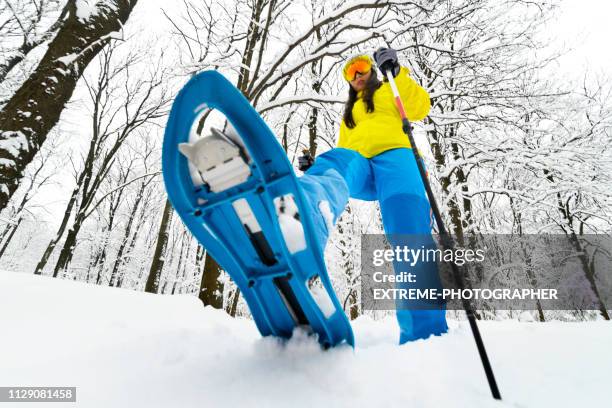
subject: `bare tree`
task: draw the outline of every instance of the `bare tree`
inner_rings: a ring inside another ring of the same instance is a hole
[[[148,75],[134,71],[138,69],[139,57],[131,52],[117,63],[113,57],[118,47],[111,47],[102,51],[100,59],[100,70],[95,82],[85,81],[92,104],[92,136],[87,154],[84,158],[82,167],[76,176],[76,185],[67,205],[62,222],[54,239],[50,243],[37,266],[35,273],[40,274],[57,244],[61,239],[74,210],[74,217],[53,272],[54,277],[67,268],[72,258],[80,229],[85,221],[97,207],[95,198],[103,181],[108,175],[115,162],[116,154],[130,135],[141,127],[164,115],[169,101],[165,87],[165,73],[158,65],[154,66]]]
[[[143,177],[140,182],[134,199],[130,209],[128,219],[119,246],[114,264],[110,273],[109,286],[121,286],[123,272],[121,269],[129,255],[135,244],[136,237],[138,233],[139,225],[135,224],[140,207],[145,207],[144,202],[147,197],[147,189],[158,174],[154,174],[147,177]],[[149,174],[149,169],[154,151],[152,143],[148,139],[143,136],[145,143],[142,155],[143,168],[145,175]]]
[[[487,0],[473,0],[455,1],[441,0],[432,5],[433,14],[439,22],[437,26],[417,27],[405,34],[386,36],[392,46],[403,51],[404,60],[408,62],[415,76],[431,94],[432,110],[425,123],[429,145],[432,153],[443,205],[442,212],[446,214],[452,230],[461,243],[466,232],[474,232],[479,222],[474,217],[475,212],[472,190],[479,179],[485,184],[481,172],[494,168],[498,163],[491,157],[501,157],[507,152],[512,139],[509,135],[521,136],[521,131],[516,124],[525,112],[525,101],[539,99],[544,104],[554,91],[538,87],[539,78],[534,74],[557,56],[541,54],[542,58],[525,62],[525,55],[542,46],[536,39],[537,27],[550,16],[551,5],[546,3],[536,4],[519,1],[500,3]],[[481,203],[476,203],[478,209],[482,209]],[[482,218],[485,211],[479,211]],[[515,24],[501,23],[510,21]]]
[[[199,296],[204,305],[208,305],[219,309],[223,308],[223,295],[222,297],[223,284],[219,281],[219,277],[221,274],[221,268],[215,260],[207,254],[205,258],[202,274]],[[238,296],[236,292],[234,296]],[[232,313],[230,308],[229,313]]]
[[[88,283],[92,273],[96,275],[95,283],[100,284],[103,276],[104,268],[108,253],[112,234],[114,229],[118,211],[123,199],[125,188],[115,188],[124,184],[128,180],[121,176],[126,173],[120,170],[118,175],[111,174],[107,177],[107,181],[110,186],[111,190],[104,205],[99,206],[96,210],[98,214],[98,224],[103,224],[98,236],[103,236],[102,240],[95,240],[100,243],[96,247],[92,247],[91,256],[88,269],[87,278]],[[101,211],[103,206],[108,208],[106,212]]]
[[[40,45],[48,41],[56,34],[68,12],[70,2],[65,2],[63,9],[61,5],[65,1],[55,0],[28,0],[24,1],[6,0],[0,6],[0,52],[2,56],[0,63],[0,84],[4,81],[11,70],[17,66],[30,52]],[[50,26],[48,20],[57,13],[60,14]]]
[[[70,99],[78,81],[85,69],[93,59],[111,40],[115,32],[119,32],[127,20],[137,0],[117,0],[113,2],[97,2],[94,10],[88,14],[78,6],[82,3],[70,0],[67,5],[67,10],[62,14],[60,26],[55,37],[49,44],[48,49],[35,70],[6,103],[0,112],[0,211],[4,208],[20,183],[25,167],[30,163],[45,141],[49,132],[56,124],[65,105]]]
[[[51,185],[58,168],[58,162],[52,158],[54,151],[57,147],[57,143],[50,143],[48,147],[43,149],[37,157],[31,164],[26,171],[27,184],[23,183],[23,194],[20,200],[12,205],[6,208],[3,214],[3,219],[6,225],[0,234],[0,258],[3,255],[19,227],[29,214],[32,222],[39,222],[36,216],[32,212],[33,207],[31,201],[37,194],[40,189],[47,185]]]
[[[151,293],[157,293],[160,289],[160,280],[164,265],[169,233],[168,232],[169,226],[171,222],[173,212],[171,203],[167,199],[162,214],[159,230],[157,237],[155,251],[153,255],[152,261],[146,282],[145,291]]]

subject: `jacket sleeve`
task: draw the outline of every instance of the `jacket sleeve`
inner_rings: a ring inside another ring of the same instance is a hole
[[[419,85],[415,80],[411,78],[409,69],[405,67],[401,67],[401,69],[395,80],[397,86],[399,91],[409,120],[412,121],[418,121],[424,119],[429,113],[431,105],[430,98],[426,90]]]
[[[347,128],[343,119],[341,121],[339,133],[339,138],[337,143],[337,147],[345,147],[347,142]]]

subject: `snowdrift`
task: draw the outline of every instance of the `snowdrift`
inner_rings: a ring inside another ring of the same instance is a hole
[[[560,323],[481,322],[481,329],[504,400],[500,403],[492,400],[467,323],[450,321],[450,334],[400,347],[395,344],[398,336],[395,320],[389,318],[379,322],[363,317],[353,322],[357,345],[355,350],[345,346],[323,352],[314,340],[297,333],[290,342],[283,344],[274,339],[260,337],[252,321],[231,318],[221,311],[203,307],[194,296],[160,296],[18,273],[1,271],[0,279],[0,386],[77,386],[77,403],[54,403],[53,407],[216,407],[221,406],[262,407],[360,406],[419,407],[501,407],[573,407],[579,405],[600,405],[609,399],[605,390],[612,361],[612,326],[609,322]],[[20,407],[39,405],[23,403]]]

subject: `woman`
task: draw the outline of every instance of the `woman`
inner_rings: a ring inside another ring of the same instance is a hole
[[[430,207],[409,141],[402,129],[402,122],[396,107],[390,84],[379,80],[373,67],[374,63],[368,55],[360,55],[347,61],[342,74],[349,85],[349,94],[340,128],[340,133],[337,147],[317,157],[316,162],[307,156],[299,158],[301,171],[308,169],[300,181],[311,203],[316,203],[325,222],[319,222],[319,242],[324,246],[332,226],[345,208],[349,197],[370,201],[379,200],[384,229],[393,247],[405,244],[408,236],[426,237],[426,245],[432,246]],[[399,66],[396,50],[381,48],[374,55],[377,66],[392,70],[409,119],[413,121],[422,120],[429,113],[430,103],[428,93],[410,77],[408,68]],[[398,304],[397,317],[400,328],[400,344],[447,332],[447,327],[444,308],[439,306],[426,310],[402,309]],[[417,278],[418,288],[440,288],[437,270],[424,265]],[[400,272],[395,264],[396,272]]]

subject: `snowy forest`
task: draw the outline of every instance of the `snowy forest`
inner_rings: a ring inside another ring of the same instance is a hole
[[[612,232],[612,88],[609,76],[588,68],[569,79],[558,67],[565,51],[545,29],[557,15],[558,2],[513,0],[322,0],[0,0],[0,271],[16,271],[158,294],[193,294],[206,304],[238,317],[250,314],[234,283],[184,226],[165,196],[160,157],[164,129],[174,96],[192,75],[213,68],[228,77],[266,120],[297,170],[297,158],[305,148],[314,156],[335,146],[348,87],[340,72],[346,57],[386,46],[398,50],[401,62],[431,95],[431,114],[414,128],[444,220],[459,242],[484,234],[565,234],[581,244],[580,236]],[[362,310],[360,291],[360,234],[382,232],[379,207],[374,203],[351,200],[326,248],[325,257],[338,298],[352,320],[365,313],[375,318],[391,313]],[[598,311],[532,311],[535,320],[558,318],[572,320],[611,319],[602,300]],[[477,315],[482,319],[512,317],[517,311],[492,311]],[[593,285],[612,278],[584,270]]]

